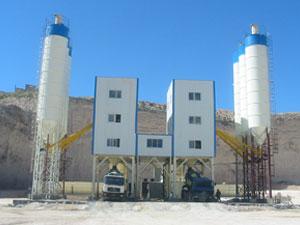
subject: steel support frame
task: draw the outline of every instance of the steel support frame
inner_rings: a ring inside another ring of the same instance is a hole
[[[261,146],[255,146],[254,137],[250,133],[250,139],[252,148],[255,149],[255,148],[259,150],[260,154],[254,154],[250,149],[246,149],[245,153],[243,153],[243,186],[244,188],[243,199],[246,200],[258,201],[265,200],[266,188],[268,186],[269,198],[272,198],[272,183],[271,154],[272,156],[271,148],[271,144],[270,135],[267,128],[266,131],[266,137],[265,143]],[[242,139],[243,143],[247,145],[248,143],[248,135],[245,135]],[[266,185],[267,180],[269,185]]]

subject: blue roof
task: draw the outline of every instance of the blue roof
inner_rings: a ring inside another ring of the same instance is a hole
[[[69,32],[69,28],[67,27],[63,24],[50,24],[52,25],[48,25],[46,29],[46,36],[53,35],[57,35],[62,36],[68,38],[69,38],[68,36]]]
[[[67,38],[68,40],[69,55],[72,56],[72,48],[70,44],[69,32],[69,28],[63,24],[51,24],[47,26],[46,31],[46,36],[55,35],[61,36]]]
[[[238,50],[238,55],[241,56],[239,55],[244,55],[245,53],[245,45],[243,44],[241,45],[240,46]]]
[[[267,39],[266,35],[260,34],[252,34],[248,35],[245,39],[245,46],[247,47],[251,45],[263,45],[267,46]]]
[[[233,54],[233,63],[235,63],[239,61],[239,55],[238,51],[235,51]]]

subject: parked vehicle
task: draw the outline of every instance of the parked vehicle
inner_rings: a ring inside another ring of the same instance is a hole
[[[191,168],[188,168],[188,170],[185,176],[185,183],[182,188],[181,196],[184,201],[199,201],[203,202],[210,201],[215,201],[214,192],[214,182],[210,179],[206,177],[203,177],[197,172]]]
[[[102,193],[103,191],[103,200],[115,200],[120,201],[125,200],[126,196],[126,191],[125,178],[123,174],[118,170],[116,166],[112,166],[114,167],[104,176],[103,188]]]

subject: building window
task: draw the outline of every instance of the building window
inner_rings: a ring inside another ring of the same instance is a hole
[[[120,123],[121,121],[121,115],[120,114],[116,114],[115,117],[115,121],[116,123]]]
[[[201,117],[199,116],[189,116],[189,123],[192,124],[201,124]]]
[[[163,140],[161,139],[147,139],[147,147],[152,148],[162,148],[163,146]]]
[[[108,138],[107,141],[107,146],[110,147],[120,147],[120,139],[118,138]]]
[[[119,90],[109,90],[109,98],[121,98],[122,96],[122,92]]]
[[[199,92],[189,92],[189,100],[193,100],[200,101],[201,99],[201,93]]]
[[[108,121],[110,122],[114,122],[114,114],[109,114],[108,117]]]
[[[111,122],[121,123],[121,114],[109,114],[108,117],[108,121]]]
[[[189,148],[192,149],[201,149],[202,145],[201,141],[199,140],[193,140],[189,141]]]

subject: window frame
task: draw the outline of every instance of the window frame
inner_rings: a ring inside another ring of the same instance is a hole
[[[201,150],[202,148],[202,141],[200,140],[189,140],[189,146],[188,144],[189,148],[190,149]]]
[[[120,118],[122,118],[121,114],[108,114],[108,122],[111,123],[121,123],[122,119]]]
[[[121,142],[120,138],[107,138],[107,142],[106,146],[109,147],[114,147],[119,148],[120,146],[120,140]]]
[[[108,114],[108,122],[114,122],[114,114]]]
[[[202,149],[202,142],[199,140],[195,140],[195,149]]]
[[[109,98],[117,99],[121,99],[122,97],[122,91],[120,90],[109,90]]]
[[[199,92],[195,92],[194,94],[195,96],[194,97],[195,101],[201,101],[201,93]],[[197,96],[198,96],[198,97],[197,98]]]
[[[188,123],[189,121],[189,124],[201,125],[202,123],[202,121],[201,116],[189,116]]]
[[[195,124],[200,125],[202,124],[202,120],[201,116],[195,116],[194,121],[195,119]]]
[[[191,101],[201,101],[201,96],[202,98],[201,93],[202,92],[188,92],[188,100]]]
[[[116,90],[116,98],[122,98],[122,94],[121,90]]]
[[[115,114],[115,123],[121,123],[121,114]]]
[[[163,139],[157,138],[158,139],[152,138],[147,138],[146,147],[149,148],[163,148]]]
[[[195,144],[194,140],[189,140],[189,149],[194,149]]]

